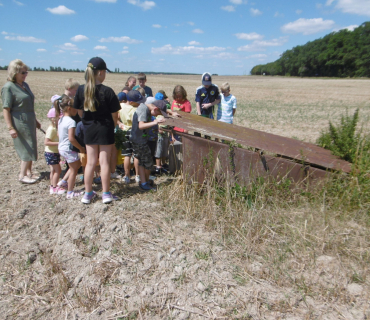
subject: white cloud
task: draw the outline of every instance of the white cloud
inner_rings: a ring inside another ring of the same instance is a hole
[[[320,3],[316,3],[316,5],[315,5],[317,9],[321,9],[322,8],[322,4]]]
[[[200,45],[200,43],[196,41],[191,41],[187,43],[189,44],[187,45],[193,46]]]
[[[57,50],[59,51],[54,52],[54,54],[58,54],[66,52],[62,50]]]
[[[262,12],[258,9],[251,8],[250,11],[250,12],[253,16],[257,16],[262,14]]]
[[[99,46],[95,46],[94,49],[95,50],[109,51],[107,47],[106,46],[102,46],[98,45]]]
[[[71,52],[72,55],[82,55],[85,53],[76,51],[75,52]]]
[[[145,1],[141,2],[140,0],[128,0],[127,2],[133,5],[140,7],[144,10],[147,10],[151,9],[156,6],[156,3],[153,1]]]
[[[3,6],[2,2],[1,4],[0,2],[0,6]],[[1,60],[3,60],[2,58]]]
[[[9,34],[7,32],[3,31],[2,30],[1,34],[5,35]]]
[[[156,43],[156,40],[151,40],[152,43]]]
[[[238,33],[234,35],[239,39],[246,40],[260,40],[264,38],[264,36],[256,33],[254,32],[250,33]]]
[[[45,52],[48,50],[41,48],[36,50],[38,51],[36,52]]]
[[[127,54],[130,52],[128,50],[124,50],[120,52],[118,53],[120,54]]]
[[[225,48],[221,47],[202,47],[188,46],[180,47],[182,46],[174,47],[172,45],[168,44],[158,48],[152,48],[151,51],[154,54],[174,54],[178,55],[185,54],[198,54],[211,53],[218,52],[226,50]]]
[[[236,5],[239,5],[243,3],[243,0],[229,0],[231,4],[232,3]]]
[[[0,48],[0,52],[2,49],[3,48]]]
[[[347,29],[349,31],[354,31],[354,29],[355,29],[359,26],[357,25],[352,25],[348,26],[342,29]]]
[[[221,9],[225,11],[232,12],[236,11],[235,10],[235,7],[231,5],[227,5],[229,6],[222,6]]]
[[[53,14],[64,15],[74,14],[77,13],[73,10],[69,9],[63,5],[60,5],[60,6],[53,8],[47,8],[46,10]]]
[[[239,58],[238,55],[228,52],[222,52],[212,55],[211,56],[212,58],[228,60],[232,59],[234,60]]]
[[[191,26],[194,26],[195,24],[195,23],[190,21],[187,23]]]
[[[204,33],[204,31],[200,29],[195,29],[191,32],[200,34]]]
[[[326,5],[326,6],[330,6],[334,1],[335,0],[327,0]]]
[[[98,41],[101,42],[111,42],[124,43],[135,44],[143,42],[141,40],[131,39],[131,38],[127,36],[123,36],[121,37],[114,37],[102,38]]]
[[[301,33],[304,35],[308,35],[320,32],[331,29],[334,27],[335,23],[333,20],[324,20],[321,18],[309,19],[301,18],[297,20],[284,25],[281,27],[281,31],[285,33]]]
[[[296,15],[297,13],[298,15],[302,13],[303,11],[299,9],[297,9],[296,11]]]
[[[278,10],[276,13],[275,11],[274,17],[284,17],[284,14],[283,13],[279,13]]]
[[[118,1],[116,0],[94,0],[94,1],[99,3],[100,2],[115,3]]]
[[[72,36],[71,41],[78,42],[88,40],[90,39],[86,36],[82,35],[77,35],[73,37]]]
[[[127,50],[129,47],[128,46],[124,46],[123,49],[123,50]]]
[[[260,59],[265,58],[268,56],[265,54],[255,54],[253,55],[247,56],[246,59],[253,59],[257,58]]]
[[[265,51],[267,47],[281,46],[282,45],[288,41],[288,37],[281,37],[277,39],[268,40],[260,41],[262,40],[257,40],[252,43],[252,44],[239,47],[238,50],[239,51]]]
[[[23,6],[24,4],[18,1],[14,0],[12,1],[19,6]]]
[[[162,26],[158,24],[153,24],[152,27],[155,28],[161,28]]]
[[[75,44],[69,43],[65,43],[62,45],[56,46],[62,49],[63,50],[79,50],[79,49]]]
[[[47,42],[43,39],[38,39],[34,37],[30,36],[26,37],[22,36],[15,36],[17,37],[11,36],[5,36],[5,39],[8,40],[14,40],[24,42],[40,43],[45,42]]]
[[[370,1],[366,0],[336,0],[330,1],[331,0],[327,1],[327,5],[331,5],[332,3],[336,2],[336,4],[335,8],[340,10],[345,13],[355,14],[360,15],[370,16]]]

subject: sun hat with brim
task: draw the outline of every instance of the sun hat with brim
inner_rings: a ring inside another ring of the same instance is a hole
[[[105,62],[102,58],[98,57],[95,57],[91,58],[87,66],[93,69],[94,70],[108,70],[106,71],[111,72],[107,67]]]
[[[47,114],[47,117],[50,118],[55,118],[56,116],[55,108],[51,108],[51,110],[50,108]]]
[[[126,94],[127,98],[127,101],[131,102],[140,103],[138,104],[144,103],[146,102],[146,98],[141,95],[139,91],[135,90],[131,90]]]

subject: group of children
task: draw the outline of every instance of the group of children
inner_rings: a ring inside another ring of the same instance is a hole
[[[177,132],[186,132],[186,130],[175,127],[171,134],[164,130],[166,116],[180,117],[177,111],[192,112],[191,104],[187,98],[187,93],[183,86],[177,85],[173,91],[173,100],[171,104],[165,92],[161,90],[154,97],[151,88],[146,85],[146,75],[140,72],[137,78],[130,76],[122,90],[117,96],[112,89],[103,85],[107,69],[104,59],[96,57],[90,60],[85,72],[86,84],[80,85],[71,79],[67,80],[65,93],[61,96],[52,96],[53,105],[47,116],[51,120],[45,138],[45,159],[50,168],[50,194],[66,194],[67,199],[83,196],[81,202],[88,204],[98,195],[92,190],[93,182],[101,181],[103,190],[102,199],[103,203],[108,203],[118,199],[110,190],[110,178],[121,177],[116,173],[117,153],[114,136],[116,130],[123,130],[126,135],[126,140],[119,151],[124,156],[123,167],[124,175],[122,179],[126,184],[130,183],[132,158],[136,173],[135,179],[141,189],[147,191],[155,189],[149,175],[166,173],[166,161],[170,140],[174,143],[181,141],[181,136]],[[230,92],[228,82],[221,85],[221,93],[216,85],[212,84],[212,78],[208,72],[202,76],[202,86],[197,89],[196,96],[197,114],[213,119],[214,105],[218,104],[217,120],[232,123],[236,108],[236,99]],[[84,174],[85,192],[74,191],[77,173],[82,164]],[[67,161],[68,169],[60,182],[59,179],[61,174],[60,155]],[[94,171],[98,178],[94,179]],[[139,85],[135,85],[138,79]]]

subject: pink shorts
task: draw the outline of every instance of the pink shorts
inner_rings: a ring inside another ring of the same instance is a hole
[[[62,157],[64,157],[67,162],[67,163],[71,163],[75,162],[79,160],[79,153],[74,151],[64,151],[60,150],[59,152]]]

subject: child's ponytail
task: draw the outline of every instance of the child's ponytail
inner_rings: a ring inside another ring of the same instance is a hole
[[[86,82],[84,90],[84,110],[87,111],[95,112],[96,111],[95,102],[95,77],[98,71],[97,70],[93,71],[93,64],[89,63],[85,71],[85,78]]]
[[[129,76],[129,77],[126,82],[125,85],[125,87],[128,87],[129,85],[129,81],[132,79],[137,79],[133,76]]]
[[[61,98],[57,99],[56,99],[53,104],[54,106],[55,111],[56,119],[59,119],[61,112],[61,108],[60,104],[61,102]]]

